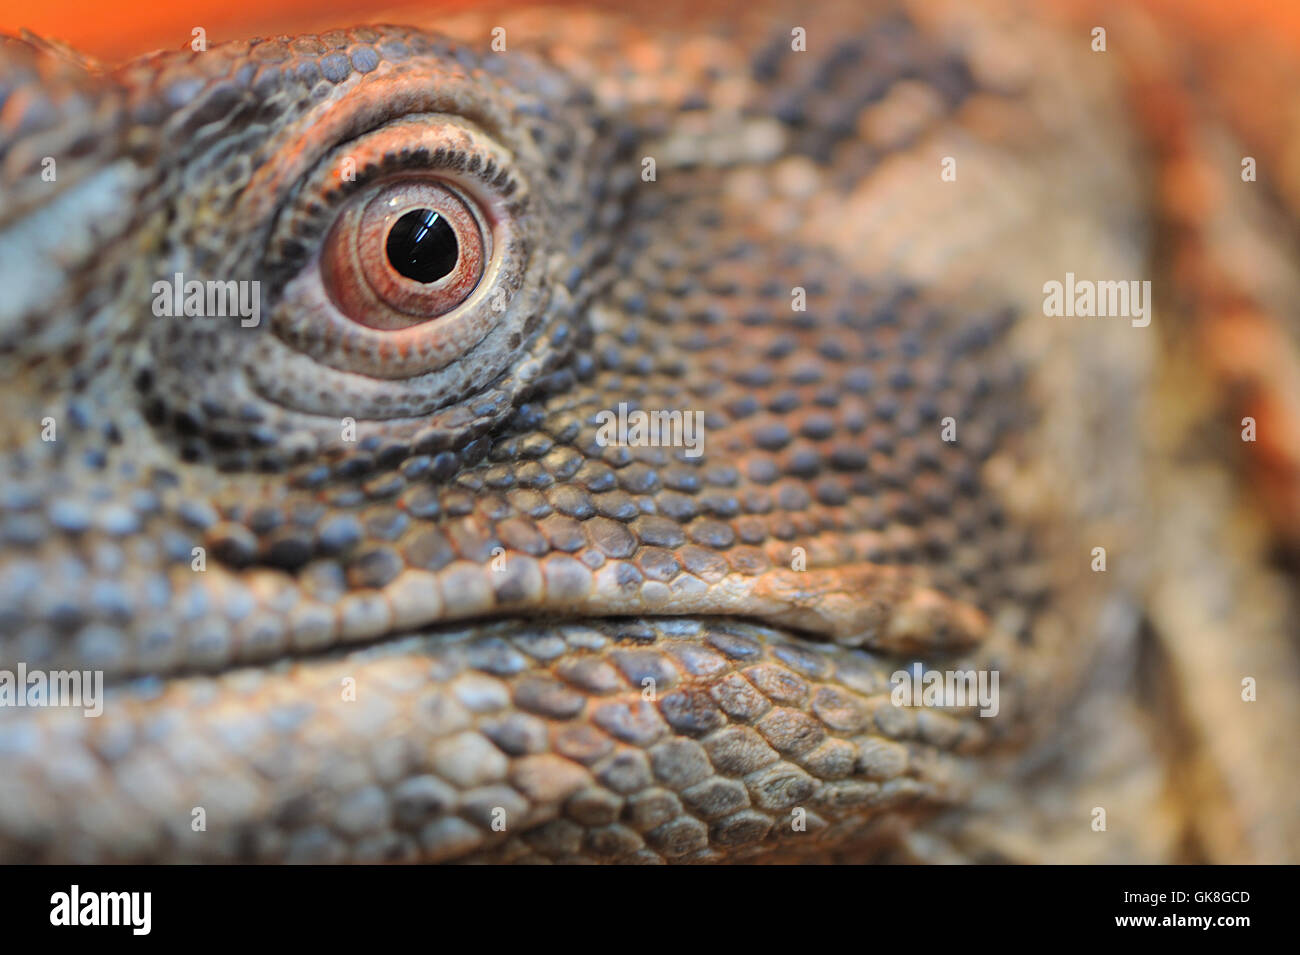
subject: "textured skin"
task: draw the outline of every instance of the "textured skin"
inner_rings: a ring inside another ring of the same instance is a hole
[[[1165,820],[1159,780],[1128,781],[1060,806],[1015,780],[1078,725],[1078,699],[1101,701],[1108,749],[1055,781],[1165,765],[1137,724],[1131,687],[1106,683],[1116,656],[1131,667],[1146,576],[1141,425],[1155,331],[1044,319],[1041,283],[1065,274],[1147,278],[1156,223],[1143,194],[1144,159],[1117,71],[1064,31],[1010,11],[825,5],[791,14],[761,7],[714,22],[686,11],[487,13],[425,30],[377,26],[157,55],[105,72],[20,39],[0,47],[0,373],[0,666],[101,668],[113,690],[100,720],[57,709],[0,711],[0,859],[28,861],[713,860],[811,858],[1053,858],[1049,843],[973,835],[965,805],[1087,838],[1092,804],[1138,807],[1116,822],[1128,842],[1063,850],[1069,858],[1177,859],[1186,822]],[[460,176],[508,221],[500,262],[468,306],[465,333],[435,321],[400,339],[332,315],[311,286],[316,252],[340,205],[392,172]],[[916,659],[936,668],[998,670],[1000,715],[893,706],[888,675]],[[151,284],[174,275],[263,282],[262,324],[154,317]],[[595,414],[618,405],[705,413],[705,452],[601,446]],[[1090,549],[1101,544],[1124,574],[1089,574]],[[958,182],[940,182],[939,159],[957,156]],[[508,51],[488,50],[494,24],[507,25]],[[808,29],[808,53],[789,49],[792,25]],[[58,157],[57,182],[40,181],[42,157]],[[342,159],[356,160],[357,182],[339,181]],[[56,419],[57,441],[39,440],[44,417]]]

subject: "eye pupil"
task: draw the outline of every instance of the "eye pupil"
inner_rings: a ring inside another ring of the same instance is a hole
[[[455,231],[442,215],[433,209],[423,208],[411,211],[400,217],[389,233],[386,243],[386,254],[394,269],[405,277],[424,284],[435,282],[450,273],[456,267],[459,249]]]

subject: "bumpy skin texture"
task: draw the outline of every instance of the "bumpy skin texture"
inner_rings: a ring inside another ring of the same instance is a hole
[[[501,12],[422,29],[380,26],[155,55],[106,73],[23,39],[0,49],[3,290],[1,297],[0,665],[102,669],[111,688],[103,718],[38,709],[0,711],[0,859],[52,861],[609,861],[1022,856],[964,849],[959,806],[1015,776],[1016,754],[1052,735],[1109,646],[1132,638],[1138,570],[1118,582],[1087,573],[1091,546],[1134,552],[1141,467],[1131,412],[1150,345],[1131,328],[1053,325],[1041,316],[1041,282],[1070,271],[1139,278],[1147,254],[1134,143],[1110,68],[1016,12],[828,6],[815,12],[760,8],[714,21],[682,10]],[[400,336],[347,323],[312,293],[320,247],[338,210],[396,174],[453,179],[500,218],[499,258],[462,312]],[[1000,714],[893,706],[889,674],[917,660],[932,668],[999,671]],[[155,317],[153,283],[173,277],[262,282],[262,322]],[[597,440],[598,411],[631,407],[704,412],[704,448],[610,447]],[[1124,849],[1136,858],[1170,857],[1178,834],[1161,832]],[[958,156],[958,182],[940,181],[940,159]],[[506,25],[507,50],[489,49],[495,24]],[[57,157],[57,181],[40,180],[44,156]],[[791,49],[793,27],[807,30],[807,51]]]

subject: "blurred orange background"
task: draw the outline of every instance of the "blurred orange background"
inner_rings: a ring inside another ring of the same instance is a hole
[[[15,34],[24,28],[45,37],[64,41],[81,52],[110,63],[158,49],[178,49],[189,45],[194,27],[206,30],[208,46],[256,35],[291,34],[373,22],[395,22],[403,9],[422,12],[463,9],[474,5],[472,0],[390,0],[377,3],[355,0],[193,0],[179,4],[166,0],[50,0],[22,8],[17,4],[6,4],[0,12],[0,32]]]
[[[42,36],[65,41],[82,52],[110,63],[156,49],[177,49],[189,43],[194,26],[205,28],[209,45],[254,35],[301,32],[368,22],[396,21],[418,19],[413,13],[474,7],[474,0],[390,0],[376,4],[359,0],[259,0],[241,3],[228,0],[191,0],[183,5],[161,0],[49,0],[23,8],[9,3],[0,12],[0,32],[15,34],[25,27]],[[1295,0],[1140,0],[1141,5],[1155,10],[1163,21],[1183,25],[1203,36],[1248,43],[1266,36],[1285,42],[1300,53],[1300,3]],[[1089,11],[1099,5],[1093,0],[1042,0],[1070,12]],[[1104,0],[1100,5],[1129,6],[1116,0]]]

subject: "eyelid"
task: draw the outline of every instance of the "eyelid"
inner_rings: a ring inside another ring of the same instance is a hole
[[[460,66],[449,66],[444,60],[415,57],[388,73],[372,72],[340,102],[318,103],[276,139],[274,159],[257,166],[234,212],[244,221],[271,221],[297,195],[302,184],[333,156],[346,151],[350,145],[416,117],[454,122],[473,130],[479,141],[509,143],[516,154],[533,154],[528,139],[512,137],[513,113],[473,83]]]
[[[518,286],[524,265],[521,217],[527,204],[527,190],[513,172],[508,153],[462,117],[424,114],[387,125],[339,148],[317,166],[279,218],[273,232],[267,267],[272,275],[293,276],[282,282],[279,305],[272,312],[270,329],[289,346],[326,366],[388,379],[407,378],[439,370],[472,352],[508,315],[490,307],[490,298],[501,285]],[[438,319],[396,330],[368,328],[341,314],[320,286],[318,260],[325,238],[345,201],[364,201],[386,177],[425,176],[442,180],[471,200],[493,251],[475,288],[457,308]],[[494,375],[506,359],[495,350],[482,374]],[[340,173],[356,172],[355,181]]]
[[[464,118],[445,114],[421,114],[396,121],[339,146],[321,160],[300,183],[292,199],[279,215],[268,244],[267,267],[275,275],[293,275],[306,264],[308,247],[321,241],[343,204],[381,179],[427,175],[446,183],[472,200],[487,230],[494,230],[501,222],[520,215],[527,204],[523,181],[515,175],[510,155],[481,130]]]

